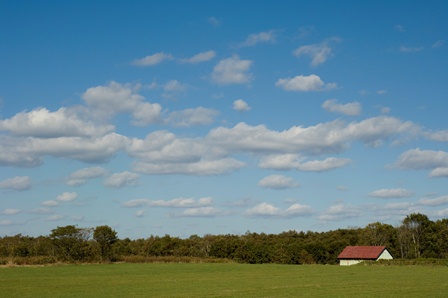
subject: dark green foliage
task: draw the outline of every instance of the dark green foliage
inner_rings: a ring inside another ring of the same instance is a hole
[[[108,226],[99,226],[95,228],[82,228],[72,225],[54,228],[49,236],[40,236],[36,238],[20,235],[0,237],[0,264],[37,264],[61,262],[92,262],[111,261],[146,262],[180,260],[219,260],[255,264],[273,263],[282,264],[338,264],[337,256],[347,245],[385,245],[395,258],[408,259],[439,259],[448,258],[448,218],[432,222],[426,215],[415,213],[407,216],[400,226],[396,227],[378,222],[369,224],[364,228],[341,229],[324,232],[305,232],[289,231],[278,234],[262,234],[248,232],[243,235],[206,235],[202,237],[193,235],[186,239],[168,236],[151,236],[145,239],[119,239],[116,232]]]

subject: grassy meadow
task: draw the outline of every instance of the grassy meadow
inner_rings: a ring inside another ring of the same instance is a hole
[[[448,266],[369,266],[361,265],[346,267],[331,265],[255,265],[228,263],[220,264],[201,263],[191,264],[138,264],[122,263],[114,264],[62,265],[34,267],[0,267],[0,292],[3,297],[298,297],[331,297],[358,296],[367,297],[445,297],[448,292]]]

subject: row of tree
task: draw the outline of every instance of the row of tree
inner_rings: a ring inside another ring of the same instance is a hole
[[[432,221],[424,214],[415,213],[407,216],[398,227],[378,222],[372,223],[363,228],[341,229],[325,232],[304,232],[290,231],[277,234],[252,233],[248,232],[243,235],[206,235],[202,237],[193,235],[185,239],[168,236],[151,236],[145,239],[119,239],[116,232],[110,226],[98,226],[94,228],[82,228],[72,225],[55,228],[48,236],[30,237],[20,235],[0,237],[0,258],[6,259],[39,257],[45,262],[85,262],[118,261],[140,256],[142,261],[149,257],[180,257],[226,259],[246,263],[314,264],[337,264],[337,256],[347,245],[385,245],[395,258],[448,258],[448,219]]]

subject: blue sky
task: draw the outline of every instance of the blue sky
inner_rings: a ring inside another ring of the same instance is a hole
[[[363,226],[376,221],[397,225],[408,214],[421,211],[433,220],[448,217],[448,100],[448,1],[218,1],[75,1],[70,3],[51,1],[0,1],[0,235],[48,235],[54,227],[75,224],[83,228],[109,224],[122,237],[136,238],[167,234],[181,237],[209,234],[279,233],[287,230],[318,231]]]

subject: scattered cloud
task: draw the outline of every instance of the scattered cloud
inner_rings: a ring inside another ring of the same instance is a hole
[[[86,121],[82,119],[72,110],[65,108],[61,108],[55,112],[51,112],[45,108],[38,108],[30,112],[21,112],[9,119],[0,120],[0,130],[7,131],[14,135],[47,138],[65,137],[100,136],[112,132],[114,129],[114,125],[94,123],[93,121]]]
[[[283,210],[268,203],[264,202],[257,205],[247,210],[243,214],[244,216],[251,217],[273,218],[277,218],[309,216],[314,213],[313,209],[309,205],[294,204],[287,208],[288,209]]]
[[[208,197],[201,198],[197,200],[191,198],[180,198],[169,200],[160,200],[140,199],[136,199],[124,202],[123,205],[125,207],[135,208],[136,207],[146,207],[144,206],[152,207],[156,207],[179,208],[187,208],[204,207],[209,206],[213,203],[213,199]]]
[[[299,183],[293,180],[292,178],[281,175],[271,175],[266,177],[259,181],[258,185],[262,187],[268,188],[275,189],[279,190],[280,189],[294,188],[299,187]]]
[[[237,111],[249,111],[251,108],[244,100],[240,99],[233,101],[233,109]]]
[[[323,160],[317,160],[307,161],[303,162],[304,158],[296,154],[281,154],[277,155],[268,155],[263,157],[260,161],[259,165],[261,168],[265,168],[279,170],[288,170],[295,169],[300,171],[317,172],[324,172],[332,170],[343,167],[349,164],[352,160],[345,158],[341,158],[329,157]]]
[[[404,26],[403,25],[399,25],[399,24],[395,26],[395,30],[398,32],[404,32],[405,30]]]
[[[337,100],[335,99],[330,99],[325,101],[322,105],[322,107],[326,110],[330,112],[334,112],[339,113],[346,115],[355,116],[360,115],[362,110],[361,105],[359,102],[355,102],[344,104],[339,104]]]
[[[258,33],[250,34],[245,41],[240,44],[241,47],[245,47],[254,46],[260,43],[273,43],[276,41],[276,37],[275,30],[269,30],[271,31],[267,31]]]
[[[336,204],[338,205],[333,205],[328,208],[325,212],[318,216],[318,219],[324,221],[340,221],[344,220],[358,217],[362,214],[358,207],[355,207],[342,204]]]
[[[9,189],[13,190],[22,191],[30,189],[32,186],[31,179],[27,176],[17,176],[6,180],[0,181],[0,189]]]
[[[91,167],[78,170],[69,175],[66,179],[66,184],[72,186],[78,186],[86,184],[89,180],[105,176],[108,172],[102,168],[103,167]]]
[[[446,196],[441,196],[436,198],[430,199],[432,198],[423,198],[417,201],[417,204],[429,206],[433,206],[431,207],[437,206],[448,205],[448,195],[444,195]]]
[[[21,213],[21,210],[17,209],[10,208],[3,210],[0,214],[5,215],[15,215]]]
[[[134,119],[133,124],[138,125],[146,125],[160,121],[162,107],[156,103],[153,104],[145,101],[144,97],[137,93],[140,86],[134,86],[127,84],[124,85],[113,81],[106,85],[88,88],[82,96],[83,99],[90,108],[94,109],[94,113],[96,117],[109,118],[119,113],[131,113]]]
[[[369,195],[370,197],[379,198],[408,198],[413,196],[415,194],[411,191],[406,189],[399,188],[395,188],[397,189],[381,189],[370,192]]]
[[[412,149],[405,152],[400,155],[394,165],[396,167],[405,170],[431,170],[430,177],[448,177],[448,152],[442,151],[426,150],[422,150],[419,148],[415,148],[417,149]]]
[[[214,68],[211,76],[213,81],[218,84],[223,85],[238,84],[242,84],[249,83],[252,78],[252,74],[248,72],[252,64],[252,60],[241,60],[238,55],[233,55],[232,57],[221,60]]]
[[[337,83],[324,83],[319,76],[314,74],[308,75],[310,76],[299,75],[293,78],[283,78],[278,80],[275,85],[278,87],[288,91],[298,91],[302,92],[315,91],[331,90],[337,87]]]
[[[189,58],[185,59],[180,59],[179,61],[182,63],[195,64],[208,61],[211,60],[216,57],[216,52],[211,50],[210,51],[202,52],[195,55]]]
[[[115,173],[111,175],[105,179],[104,185],[109,186],[107,187],[119,188],[127,186],[134,186],[138,185],[138,183],[139,175],[135,173],[134,173],[126,171],[119,173]]]
[[[214,109],[210,109],[202,107],[198,107],[193,109],[187,109],[180,111],[175,111],[170,113],[166,120],[166,122],[174,126],[181,127],[188,127],[202,125],[207,125],[213,123],[215,118],[220,113]]]
[[[340,42],[340,38],[334,37],[317,44],[314,44],[301,46],[292,52],[296,57],[300,57],[304,55],[311,57],[311,67],[315,67],[326,62],[328,58],[332,56],[332,45],[338,42]]]
[[[189,208],[185,209],[182,213],[173,216],[180,217],[214,217],[222,215],[224,215],[224,214],[220,209],[210,206],[206,206],[208,207],[203,207]]]
[[[163,52],[159,52],[152,55],[149,55],[143,58],[134,60],[132,63],[132,65],[144,67],[157,65],[157,64],[161,63],[166,60],[170,60],[174,59],[172,55],[171,54],[167,54]]]
[[[60,202],[69,202],[75,200],[78,196],[76,192],[65,192],[58,196],[57,196],[56,200]]]

